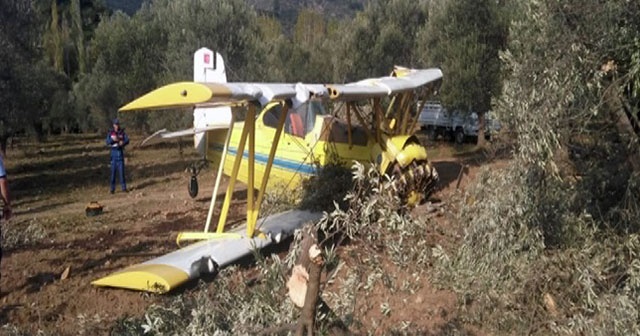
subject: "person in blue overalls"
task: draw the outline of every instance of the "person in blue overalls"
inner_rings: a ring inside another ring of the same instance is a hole
[[[115,193],[116,172],[118,174],[121,185],[121,190],[126,193],[127,191],[125,176],[124,148],[129,142],[128,136],[120,126],[119,120],[117,118],[113,120],[113,128],[109,130],[106,140],[106,144],[110,147],[111,171],[110,180],[110,193]]]
[[[2,154],[0,154],[0,199],[2,199],[4,205],[0,217],[0,221],[4,216],[4,220],[9,220],[12,216],[11,201],[8,184],[7,174],[4,165]],[[1,234],[0,237],[0,261],[1,263],[2,257]]]

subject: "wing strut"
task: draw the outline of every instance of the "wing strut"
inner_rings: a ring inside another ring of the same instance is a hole
[[[415,129],[419,116],[425,105],[427,100],[427,96],[426,93],[422,100],[421,101],[415,116],[412,121],[411,124],[411,126],[406,130],[412,133],[413,133]]]
[[[250,118],[251,116],[255,116],[255,104],[249,104],[249,110],[247,114],[235,157],[234,164],[228,185],[223,205],[218,222],[216,233],[220,234],[224,232],[224,228],[232,197],[241,163],[248,134],[250,128],[247,124],[252,124],[256,121]]]
[[[250,103],[245,120],[229,180],[227,190],[218,221],[216,232],[209,232],[210,223],[213,216],[213,209],[220,182],[220,170],[218,174],[204,232],[184,232],[179,234],[177,239],[178,243],[185,240],[220,239],[232,239],[242,237],[237,233],[231,233],[225,232],[225,225],[230,207],[232,197],[246,146],[247,150],[248,175],[247,206],[247,218],[246,237],[255,237],[259,211],[264,196],[280,137],[282,133],[288,111],[288,105],[285,103],[281,112],[270,150],[263,178],[256,195],[255,190],[255,126],[256,106]],[[224,166],[231,132],[228,132],[219,169]]]
[[[275,156],[280,137],[284,127],[289,108],[288,104],[284,104],[280,117],[279,116],[278,126],[276,130],[270,151],[264,175],[259,191],[258,198],[256,203],[258,208],[254,214],[254,218],[252,222],[254,226],[251,230],[253,232],[255,229],[255,222],[256,224],[260,206],[262,203],[267,185],[268,180]],[[246,229],[249,230],[249,224]]]
[[[402,134],[406,134],[407,132],[411,133],[412,135],[412,129],[411,132],[407,128],[409,125],[409,120],[411,116],[412,106],[414,95],[412,91],[411,91],[407,93],[405,93],[406,97],[405,101],[400,106],[400,108],[399,113],[403,113],[401,129]]]
[[[351,113],[351,104],[346,104],[346,111],[347,125],[348,139],[349,149],[353,149],[352,132]]]
[[[366,133],[368,138],[372,138],[373,136],[371,133],[370,127],[368,123],[365,120],[361,113],[361,112],[356,104],[352,102],[348,102],[348,103],[352,108],[352,110],[356,113],[354,113],[360,123],[363,127]]]
[[[256,212],[254,199],[255,173],[255,110],[255,105],[251,104],[246,118],[250,122],[245,122],[245,129],[248,128],[249,145],[248,152],[248,175],[247,198],[247,237],[252,238],[254,233],[255,223],[254,215]],[[236,159],[242,160],[243,153],[238,152]]]
[[[214,206],[215,208],[216,199],[220,184],[223,173],[224,166],[233,128],[235,116],[236,115],[232,113],[229,127],[225,141],[221,159],[217,174],[215,183],[214,188],[212,193],[211,202],[208,213],[204,230],[205,233],[209,232],[209,229],[213,214]],[[206,143],[208,146],[208,139],[206,139]]]
[[[373,98],[373,112],[375,132],[375,136],[377,143],[382,144],[382,128],[383,124],[381,115],[382,111],[380,98],[375,97],[377,98]]]

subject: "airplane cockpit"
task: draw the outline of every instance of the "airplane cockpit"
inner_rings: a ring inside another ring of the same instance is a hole
[[[296,108],[290,108],[286,117],[284,128],[284,132],[291,135],[304,138],[306,134],[307,134],[313,130],[315,126],[317,116],[322,116],[327,115],[326,111],[321,101],[317,100],[311,100],[302,104]],[[264,125],[269,127],[276,128],[278,123],[278,119],[282,109],[282,105],[278,104],[273,107],[264,113],[263,120]]]
[[[321,123],[322,127],[317,139],[339,143],[349,143],[348,128],[351,127],[351,143],[362,146],[367,144],[367,136],[366,132],[362,126],[350,125],[343,121],[330,115],[326,112],[325,107],[321,100],[311,100],[295,108],[291,108],[287,114],[283,131],[288,134],[298,137],[303,138],[315,128],[317,122]],[[264,125],[271,128],[276,128],[278,124],[278,119],[282,110],[282,104],[276,104],[263,114],[262,120]]]

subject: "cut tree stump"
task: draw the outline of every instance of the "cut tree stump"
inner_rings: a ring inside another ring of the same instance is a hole
[[[348,335],[348,329],[344,324],[320,297],[321,280],[321,276],[325,261],[315,232],[314,225],[308,224],[303,227],[303,238],[300,245],[300,252],[297,258],[296,265],[293,267],[291,276],[287,282],[288,294],[294,304],[302,309],[300,317],[298,322],[295,326],[295,335],[304,335],[306,330],[306,335],[313,335],[315,324],[316,309],[320,308],[322,312],[328,316],[332,316],[339,321],[330,326],[330,331],[332,335]],[[292,326],[286,326],[280,330],[285,330]]]

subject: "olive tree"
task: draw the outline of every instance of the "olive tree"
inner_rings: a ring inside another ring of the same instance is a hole
[[[418,66],[419,60],[415,48],[418,30],[427,22],[427,9],[424,1],[415,1],[393,0],[391,1],[370,1],[362,12],[357,13],[355,20],[351,24],[343,26],[333,42],[336,48],[334,52],[340,57],[335,65],[336,69],[336,76],[341,76],[343,81],[353,80],[390,73],[394,65],[409,66]]]
[[[0,150],[4,153],[9,139],[19,133],[35,131],[38,136],[43,135],[42,124],[54,95],[62,86],[61,80],[51,68],[42,61],[39,45],[39,37],[37,29],[38,21],[32,1],[26,0],[8,0],[0,8],[0,62],[0,104],[2,112],[0,114]]]
[[[505,46],[507,33],[506,14],[500,1],[484,0],[435,0],[429,7],[429,23],[420,31],[419,48],[427,64],[441,67],[444,73],[444,79],[441,91],[442,102],[450,108],[460,110],[466,113],[477,112],[479,119],[478,145],[484,145],[485,113],[491,109],[491,99],[500,93],[502,80],[499,53]]]
[[[603,2],[596,0],[567,1],[532,0],[519,2],[514,8],[507,49],[501,55],[506,72],[502,93],[493,107],[512,135],[513,159],[503,167],[493,167],[479,174],[478,182],[464,194],[464,205],[458,214],[459,226],[465,233],[459,247],[453,249],[437,248],[436,277],[440,283],[453,289],[464,299],[461,318],[498,334],[638,334],[640,330],[638,316],[640,275],[638,271],[640,244],[640,180],[637,165],[637,136],[631,127],[620,127],[620,122],[638,112],[637,90],[640,59],[640,24],[638,3],[621,0]]]
[[[94,126],[107,126],[109,119],[114,117],[121,105],[159,86],[176,81],[192,79],[193,52],[202,47],[207,47],[223,54],[229,80],[248,81],[262,79],[264,71],[258,41],[257,14],[241,0],[222,0],[174,1],[160,0],[146,4],[132,17],[120,12],[104,19],[96,30],[88,55],[92,65],[92,72],[82,79],[76,88],[76,94],[83,108],[88,111]],[[135,113],[122,116],[137,128],[146,129],[186,127],[191,119],[190,113]]]

